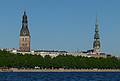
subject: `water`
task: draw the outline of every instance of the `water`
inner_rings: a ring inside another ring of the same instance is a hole
[[[20,73],[16,72],[2,72],[4,73],[0,73],[0,81],[120,81],[120,73],[118,72],[67,72],[69,73],[65,72],[18,72]]]

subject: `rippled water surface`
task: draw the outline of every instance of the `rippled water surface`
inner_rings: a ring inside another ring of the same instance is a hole
[[[4,73],[0,73],[0,81],[120,81],[120,73],[118,72],[2,72]]]

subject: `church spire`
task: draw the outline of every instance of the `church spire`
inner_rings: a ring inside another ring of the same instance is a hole
[[[29,36],[30,35],[28,27],[28,22],[26,13],[25,10],[22,18],[22,27],[20,32],[20,36],[25,36],[23,35]]]
[[[99,29],[98,17],[96,17],[95,32],[94,37],[93,48],[94,52],[99,53],[100,51],[100,42]]]
[[[22,22],[23,24],[27,24],[28,23],[27,18],[26,11],[24,11]]]

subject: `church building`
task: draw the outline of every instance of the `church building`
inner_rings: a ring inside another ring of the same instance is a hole
[[[26,13],[25,10],[22,18],[22,27],[20,31],[19,45],[19,48],[20,52],[30,52],[30,33],[28,27],[28,22]]]

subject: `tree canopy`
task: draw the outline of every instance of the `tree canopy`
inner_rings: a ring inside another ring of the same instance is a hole
[[[0,67],[5,67],[12,68],[10,67],[21,68],[35,68],[33,67],[37,66],[41,68],[45,68],[49,69],[56,68],[73,69],[91,69],[95,68],[102,69],[120,69],[120,59],[114,58],[116,57],[102,58],[95,58],[91,57],[91,58],[79,56],[65,55],[59,55],[56,57],[52,58],[48,55],[47,55],[44,57],[40,56],[42,55],[38,55],[24,54],[26,55],[19,54],[15,54],[5,51],[0,51]]]

